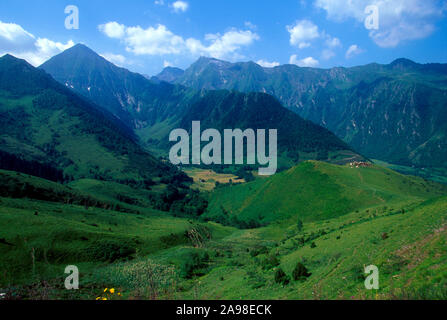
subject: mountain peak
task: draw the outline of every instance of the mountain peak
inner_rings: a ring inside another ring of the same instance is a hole
[[[79,43],[75,45],[68,49],[66,50],[70,50],[85,51],[94,52],[93,50],[84,44],[83,43]]]
[[[0,85],[3,89],[19,95],[32,95],[37,93],[43,88],[55,88],[59,86],[53,78],[44,71],[34,67],[25,60],[21,59],[9,54],[0,57]]]
[[[59,75],[69,72],[73,75],[80,71],[88,73],[97,68],[107,68],[112,64],[106,60],[90,48],[83,44],[76,44],[76,45],[51,58],[40,66],[40,68],[53,75],[54,78],[59,81]],[[66,69],[64,71],[60,68]]]
[[[59,54],[53,57],[39,67],[44,69],[49,68],[53,64],[61,64],[61,61],[70,61],[72,64],[76,61],[82,61],[82,63],[86,63],[89,61],[97,63],[104,60],[100,55],[86,45],[79,43],[66,50]]]
[[[176,67],[174,67],[168,66],[164,68],[162,72],[173,72],[171,71],[177,72],[181,72],[185,71],[181,69]]]
[[[413,66],[417,65],[417,63],[411,60],[404,58],[399,58],[395,60],[389,65],[394,66]]]
[[[200,61],[205,62],[214,61],[218,61],[218,59],[211,57],[204,56],[200,56],[198,60],[198,62]]]
[[[10,54],[6,54],[1,57],[0,58],[0,63],[8,68],[20,66],[26,68],[30,69],[34,69],[35,68],[26,61],[26,60],[18,58]]]
[[[184,74],[184,70],[181,69],[176,67],[172,67],[168,66],[169,67],[165,67],[162,72],[158,74],[155,78],[157,78],[159,80],[172,83],[174,82],[180,77]]]
[[[229,62],[225,61],[210,57],[201,56],[192,66],[201,66],[210,65],[225,66],[229,66],[232,64]]]
[[[79,43],[61,53],[66,55],[71,54],[79,56],[90,57],[100,57],[96,52],[87,46],[81,43]]]
[[[19,59],[15,57],[8,53],[6,54],[1,57],[0,58],[1,59]]]
[[[29,64],[26,61],[26,60],[21,59],[14,56],[8,53],[0,57],[1,62],[2,61],[6,61],[10,62],[13,61],[26,63]]]

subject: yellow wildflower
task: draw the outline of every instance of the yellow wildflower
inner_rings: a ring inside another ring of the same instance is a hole
[[[108,299],[104,297],[103,299],[102,297],[102,300],[106,300]]]
[[[101,298],[102,297],[97,297],[96,300],[100,300]]]
[[[106,288],[105,287],[104,292],[107,292],[108,288]]]
[[[110,291],[110,293],[114,294],[115,290],[116,289],[112,288],[108,291]]]

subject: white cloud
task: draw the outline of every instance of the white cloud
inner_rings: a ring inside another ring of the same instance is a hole
[[[125,57],[123,55],[110,53],[105,53],[101,54],[101,56],[110,62],[111,62],[116,65],[121,67],[127,64],[129,64]]]
[[[172,8],[173,8],[175,12],[179,13],[180,12],[186,12],[189,6],[189,4],[187,2],[183,1],[177,1],[172,4]]]
[[[260,59],[262,60],[258,60],[256,63],[261,66],[265,68],[272,68],[276,67],[280,65],[280,63],[275,61],[276,62],[271,62],[264,60]]]
[[[110,22],[99,26],[99,29],[107,36],[111,38],[117,38],[117,34],[121,34],[119,38],[126,46],[126,50],[137,55],[173,55],[190,54],[194,56],[203,55],[209,56],[221,59],[224,58],[234,59],[242,56],[238,52],[244,47],[251,45],[254,41],[259,40],[259,36],[251,30],[238,30],[233,28],[222,34],[209,34],[205,35],[205,42],[192,38],[185,39],[182,37],[173,33],[165,26],[160,24],[155,27],[149,27],[145,30],[139,26],[133,27],[128,27],[114,22]],[[123,30],[122,35],[121,32],[116,32],[118,29]]]
[[[321,58],[324,60],[328,60],[335,56],[335,54],[332,50],[328,49],[324,49],[322,52]]]
[[[155,55],[176,54],[180,54],[184,45],[184,41],[182,37],[176,35],[170,31],[163,25],[159,25],[156,27],[151,27],[144,29],[138,26],[136,27],[127,27],[124,39],[127,51],[132,52],[138,55]]]
[[[304,58],[299,60],[297,56],[298,55],[292,55],[290,58],[289,62],[290,64],[294,64],[301,67],[315,67],[319,65],[319,61],[311,57]]]
[[[201,46],[197,47],[197,43],[195,43],[191,46],[187,45],[189,49],[193,52],[197,50],[201,51],[201,54],[209,55],[216,58],[223,58],[228,57],[236,52],[243,47],[251,45],[254,41],[259,40],[259,36],[255,33],[250,30],[243,31],[243,30],[232,29],[222,35],[218,33],[216,34],[209,34],[205,36],[205,39],[211,43],[207,46]]]
[[[325,44],[326,48],[322,50],[321,59],[325,60],[329,60],[330,59],[336,55],[335,50],[338,48],[342,47],[342,45],[340,39],[336,37],[333,37],[323,32],[325,40],[324,46]]]
[[[163,6],[165,4],[164,0],[155,0],[154,4],[155,3],[157,5]]]
[[[358,0],[354,1],[350,0],[315,0],[315,6],[326,11],[329,19],[340,22],[349,19],[354,19],[363,25],[363,23],[366,17],[365,8],[370,5],[376,5],[379,9],[379,30],[370,30],[369,35],[379,47],[395,47],[404,41],[424,38],[430,35],[434,29],[434,21],[442,17],[444,9],[438,0]]]
[[[19,25],[12,23],[4,23],[0,20],[0,56],[8,53],[20,58],[27,60],[31,65],[38,66],[53,56],[73,46],[75,44],[70,40],[65,43],[56,42],[45,38],[36,37],[32,34],[25,30]]]
[[[290,44],[299,48],[300,49],[309,48],[312,44],[311,42],[317,39],[324,40],[324,46],[327,48],[323,50],[321,58],[324,60],[328,60],[334,56],[335,56],[335,49],[342,46],[340,39],[336,37],[333,37],[325,32],[324,30],[320,31],[318,26],[311,21],[307,20],[296,21],[295,25],[289,26],[286,27],[290,35]],[[305,58],[296,62],[296,54],[290,58],[295,61],[294,64],[314,66],[318,64],[318,61],[310,57],[304,62]]]
[[[4,23],[0,21],[0,44],[3,49],[10,47],[17,49],[28,50],[33,48],[34,43],[35,39],[34,35],[33,35],[25,30],[19,25],[12,23]]]
[[[110,23],[100,25],[99,24],[98,29],[109,37],[112,38],[120,39],[124,37],[125,33],[125,26],[116,22],[108,22]]]
[[[308,47],[311,45],[310,41],[320,37],[320,34],[317,26],[312,22],[307,20],[296,21],[295,25],[288,26],[286,27],[290,35],[290,44],[297,47],[301,49]]]
[[[55,42],[45,38],[38,38],[36,42],[35,41],[35,45],[39,53],[42,55],[50,57],[61,52],[66,50],[73,46],[74,46],[74,42],[70,40],[65,44],[59,42]]]
[[[173,64],[169,61],[165,60],[163,64],[164,68],[169,67],[173,67]]]
[[[303,43],[299,43],[298,46],[299,49],[303,49],[307,48],[311,46],[311,43],[307,42],[301,42]]]
[[[339,39],[335,37],[327,36],[325,43],[329,48],[334,48],[341,47],[341,43],[340,39]]]
[[[257,26],[251,22],[250,21],[246,21],[244,24],[247,28],[254,31],[257,30]]]
[[[354,44],[355,45],[351,45],[348,49],[345,56],[346,56],[346,59],[349,59],[363,52],[363,51],[358,45]]]

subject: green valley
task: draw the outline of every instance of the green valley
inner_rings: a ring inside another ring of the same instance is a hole
[[[15,300],[59,299],[92,300],[187,299],[354,299],[447,299],[447,189],[445,185],[408,174],[420,174],[421,168],[369,160],[328,130],[284,108],[276,98],[266,93],[219,90],[199,90],[144,77],[113,65],[85,46],[78,45],[55,57],[38,69],[8,54],[0,59],[0,299]],[[200,121],[203,129],[249,128],[278,129],[279,171],[270,177],[259,176],[255,167],[246,166],[173,166],[166,158],[170,146],[169,133],[176,128],[189,129],[193,121]],[[410,154],[416,159],[429,162],[435,148],[442,148],[441,133]],[[380,273],[380,289],[365,289],[365,266],[376,265]],[[80,272],[79,290],[65,290],[66,266],[76,266]],[[443,92],[424,89],[420,94],[441,103]],[[176,69],[168,69],[163,75],[167,81],[188,75]],[[348,89],[368,92],[374,89],[360,80]],[[429,170],[426,177],[444,182],[441,171]],[[437,161],[442,165],[443,154],[439,152]],[[377,140],[381,148],[387,148],[383,140]]]
[[[0,265],[3,271],[0,286],[9,298],[34,299],[94,299],[98,298],[117,299],[445,299],[447,294],[446,271],[447,189],[441,185],[396,173],[379,167],[355,168],[318,162],[306,162],[283,173],[244,184],[223,186],[210,193],[210,209],[199,219],[176,218],[169,214],[150,209],[141,204],[112,203],[111,199],[95,194],[96,183],[84,181],[66,188],[22,174],[1,172],[2,185],[40,185],[39,194],[54,192],[55,198],[0,194],[0,220],[3,227],[0,232]],[[222,225],[210,220],[217,206],[232,204],[231,214],[237,215],[239,222],[257,218],[255,209],[264,214],[264,226],[253,228],[248,225],[243,229]],[[72,263],[81,270],[80,290],[68,291],[63,288],[64,268]],[[376,264],[380,271],[381,290],[367,291],[364,287],[364,265]],[[263,202],[260,209],[241,189],[251,190]],[[57,200],[64,196],[74,200],[68,205]],[[104,293],[104,288],[113,288],[116,294]],[[304,266],[305,272],[294,271],[298,265]],[[279,269],[285,273],[281,278],[277,276]],[[278,194],[275,185],[283,191]],[[270,190],[272,194],[259,195]]]
[[[431,168],[436,171],[444,171],[446,164],[446,150],[445,139],[447,127],[446,99],[447,65],[434,63],[419,64],[407,59],[398,59],[386,65],[373,63],[349,68],[337,67],[326,69],[299,67],[295,65],[282,65],[272,68],[265,68],[253,62],[242,62],[232,63],[212,58],[202,57],[182,73],[178,71],[165,78],[161,72],[160,79],[198,89],[220,89],[237,90],[243,92],[261,92],[273,95],[285,106],[305,119],[321,125],[330,130],[360,153],[368,157],[400,165],[418,168]]]
[[[420,201],[436,195],[446,195],[447,188],[432,182],[417,178],[402,175],[390,170],[371,165],[365,168],[357,168],[349,166],[338,166],[320,162],[305,162],[289,170],[276,175],[268,179],[259,179],[250,183],[220,188],[211,196],[208,215],[214,219],[226,219],[251,220],[266,223],[280,220],[299,219],[306,221],[315,221],[335,218],[352,211],[384,205],[390,205],[407,201]]]
[[[305,120],[283,107],[279,101],[272,96],[262,93],[245,93],[223,90],[214,91],[197,90],[164,82],[148,80],[143,76],[115,66],[84,45],[78,44],[44,63],[40,68],[53,76],[57,81],[112,113],[136,133],[146,147],[154,153],[166,157],[172,143],[169,143],[169,133],[174,129],[181,128],[191,132],[191,121],[201,121],[203,128],[228,129],[233,128],[248,129],[266,129],[273,128],[278,130],[280,155],[279,163],[282,169],[289,168],[301,160],[311,159],[345,163],[352,160],[363,160],[363,157],[325,128]]]

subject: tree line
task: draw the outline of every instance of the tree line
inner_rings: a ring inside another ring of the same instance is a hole
[[[70,180],[70,177],[64,175],[63,171],[58,169],[54,167],[49,164],[41,163],[37,161],[29,161],[12,154],[0,150],[0,169],[11,171],[14,171],[38,177],[48,180],[60,183]]]

